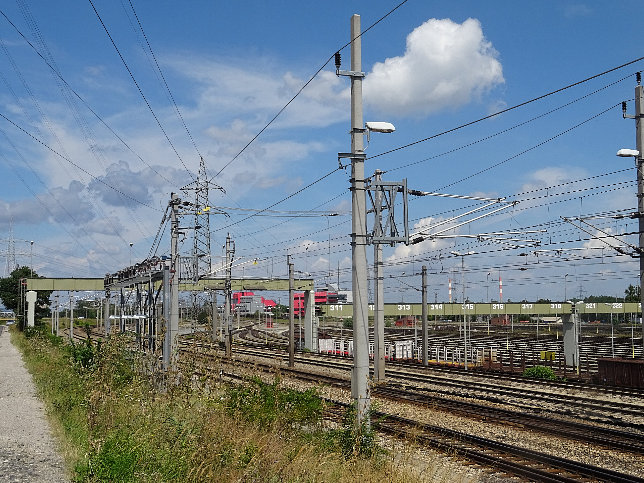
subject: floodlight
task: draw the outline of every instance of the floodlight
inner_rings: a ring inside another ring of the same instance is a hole
[[[367,122],[365,125],[366,129],[369,131],[384,133],[391,133],[395,131],[394,125],[388,122]]]
[[[636,157],[640,154],[638,150],[630,149],[621,149],[617,151],[617,156],[622,157]]]

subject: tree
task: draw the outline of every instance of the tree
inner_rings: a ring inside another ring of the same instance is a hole
[[[272,313],[275,318],[284,318],[287,316],[288,312],[288,306],[283,305],[279,304],[276,304],[272,309]]]
[[[25,279],[30,278],[41,278],[27,266],[23,266],[15,269],[8,277],[0,278],[0,298],[5,306],[9,309],[13,310],[17,315],[23,315],[22,321],[24,324],[24,316],[21,304],[22,300],[21,296],[26,290],[21,291],[21,287],[27,288]],[[49,308],[51,291],[38,291],[35,307],[35,322],[39,324],[42,318],[50,315],[50,310]]]
[[[79,316],[83,316],[90,319],[95,319],[97,316],[97,306],[96,301],[92,300],[78,300],[75,305],[75,309]]]
[[[639,302],[640,300],[640,287],[638,286],[629,285],[627,289],[625,291],[625,302]]]

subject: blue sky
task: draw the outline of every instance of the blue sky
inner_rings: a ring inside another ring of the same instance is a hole
[[[148,257],[170,195],[191,181],[203,156],[212,179],[226,192],[211,191],[211,203],[229,214],[211,216],[213,266],[219,266],[226,233],[235,239],[240,276],[286,276],[286,253],[291,254],[298,270],[312,275],[320,287],[330,280],[350,288],[350,216],[349,170],[337,170],[337,153],[349,151],[349,80],[336,77],[331,55],[349,41],[349,16],[359,13],[364,31],[397,6],[398,2],[329,1],[325,2],[101,1],[86,2],[19,1],[2,4],[0,20],[0,174],[4,181],[0,197],[0,225],[6,237],[1,246],[4,253],[12,224],[18,264],[30,264],[43,276],[101,276]],[[529,2],[495,1],[430,2],[409,0],[366,32],[362,39],[365,119],[394,122],[396,133],[372,135],[367,151],[366,173],[381,169],[387,181],[408,180],[409,188],[470,196],[503,197],[520,203],[489,217],[446,231],[446,236],[515,231],[516,237],[539,241],[539,246],[459,237],[438,239],[411,246],[385,247],[387,301],[419,301],[420,267],[428,266],[431,300],[448,301],[448,280],[453,279],[455,300],[461,299],[461,259],[450,252],[476,252],[464,260],[467,297],[473,300],[498,299],[498,277],[503,279],[505,301],[599,294],[622,296],[627,285],[638,283],[638,261],[607,246],[638,242],[635,237],[605,238],[638,230],[633,220],[613,218],[636,208],[633,160],[615,157],[616,149],[635,146],[635,122],[622,119],[620,103],[626,99],[631,114],[636,72],[644,67],[642,60],[496,117],[441,135],[436,135],[591,77],[644,56],[634,20],[644,13],[642,2]],[[423,230],[482,204],[471,200],[411,197],[410,222],[413,231]],[[586,217],[588,234],[560,217]],[[170,251],[166,232],[155,254]],[[245,146],[288,104],[281,114],[244,150]],[[342,50],[343,68],[349,69],[350,53]],[[193,246],[188,236],[181,249],[187,254]],[[265,210],[257,217],[244,210]]]

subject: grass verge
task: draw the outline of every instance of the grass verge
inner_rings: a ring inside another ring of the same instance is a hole
[[[357,440],[349,422],[332,429],[325,426],[322,417],[323,403],[314,390],[299,392],[282,387],[278,379],[269,384],[256,378],[235,386],[195,379],[191,374],[174,374],[164,380],[158,380],[142,368],[150,367],[151,361],[129,351],[127,339],[115,337],[101,346],[90,342],[73,346],[62,344],[60,339],[37,330],[23,334],[14,332],[13,341],[22,350],[27,365],[62,439],[65,457],[76,481],[167,481],[272,482],[377,481],[404,482],[425,480],[393,456],[378,448],[372,436]]]

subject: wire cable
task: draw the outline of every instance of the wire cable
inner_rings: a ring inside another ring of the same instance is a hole
[[[178,185],[174,185],[174,182],[158,171],[146,161],[117,133],[114,130],[88,103],[64,78],[60,72],[47,60],[33,44],[18,28],[7,16],[0,8],[0,13],[14,29],[18,34],[45,63],[50,68],[52,72],[58,76],[61,81],[85,106],[97,119],[102,124],[121,142],[126,149],[127,149],[156,174],[162,178],[170,184],[179,188]]]
[[[54,154],[66,161],[87,175],[92,179],[102,184],[118,193],[124,197],[136,203],[159,212],[160,210],[129,195],[106,182],[102,179],[97,177],[64,155],[60,153],[40,139],[10,119],[1,112],[0,116],[19,130],[46,148]]]
[[[96,8],[92,0],[88,0],[92,7],[98,19],[111,42],[118,55],[129,74],[143,100],[147,106],[172,149],[189,175],[194,182],[195,178],[193,174],[188,168],[163,127],[159,119],[135,78],[129,66],[125,60]]]
[[[211,179],[216,178],[246,150],[264,131],[270,127],[273,123],[290,105],[311,83],[322,71],[334,57],[336,52],[341,51],[352,43],[354,39],[346,43],[332,54],[327,59],[323,64],[300,88],[295,94],[269,121],[240,151],[217,172]],[[405,4],[409,0],[404,0],[397,5],[359,34],[356,39],[361,37]]]
[[[422,139],[366,158],[367,159],[372,159],[389,154],[436,138],[459,130],[506,113],[564,91],[595,79],[638,62],[644,60],[643,56],[607,70],[584,79],[555,90],[523,102],[497,112],[455,127]]]
[[[517,158],[546,144],[568,133],[605,114],[618,106],[621,106],[621,102],[608,108],[561,132],[545,140],[499,162],[489,166],[488,167],[448,184],[440,187],[436,191],[442,190],[460,183],[471,178],[479,175]]]
[[[160,75],[166,90],[174,107],[174,109],[199,157],[203,158],[191,133],[181,113],[164,75],[145,32],[131,0],[129,0],[129,3],[148,48]]]

